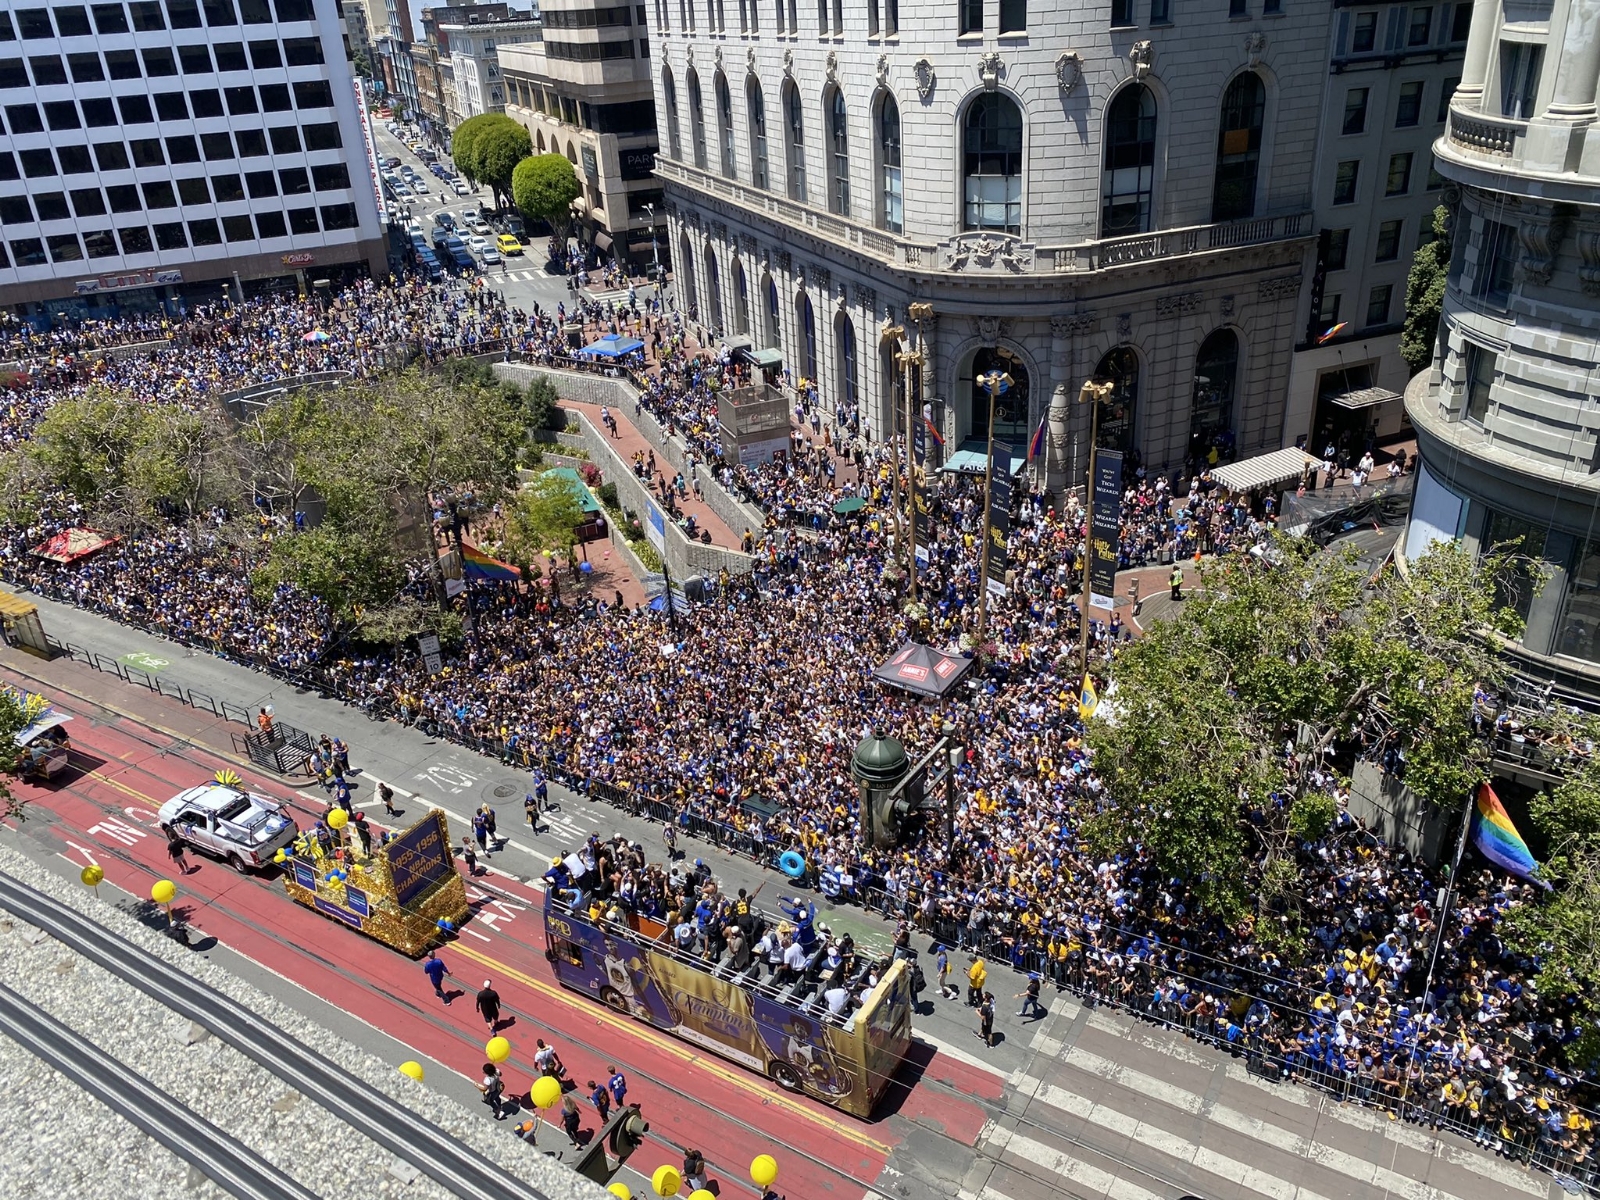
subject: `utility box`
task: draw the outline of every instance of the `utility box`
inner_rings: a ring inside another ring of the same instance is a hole
[[[765,382],[729,391],[718,398],[718,416],[724,460],[751,468],[786,458],[790,448],[788,403],[781,391]]]

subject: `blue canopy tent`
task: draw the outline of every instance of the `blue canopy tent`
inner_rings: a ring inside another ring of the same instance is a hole
[[[578,352],[581,357],[600,358],[613,360],[644,349],[644,343],[638,339],[617,334],[607,334]]]

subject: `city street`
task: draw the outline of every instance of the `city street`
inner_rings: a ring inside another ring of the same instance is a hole
[[[484,1029],[471,1010],[471,992],[491,977],[514,1016],[511,1084],[525,1090],[535,1036],[552,1037],[580,1084],[613,1062],[629,1075],[654,1129],[635,1164],[647,1170],[692,1146],[705,1152],[728,1195],[742,1194],[743,1167],[756,1152],[771,1151],[783,1166],[778,1188],[792,1197],[885,1195],[1030,1200],[1060,1195],[1115,1200],[1256,1200],[1502,1200],[1559,1195],[1552,1179],[1374,1111],[1260,1079],[1236,1059],[1149,1024],[1056,997],[1042,1020],[1019,1021],[1011,991],[1024,981],[998,965],[989,974],[1000,1007],[998,1046],[983,1049],[970,1010],[928,991],[915,1022],[920,1045],[880,1113],[868,1123],[780,1092],[768,1082],[624,1019],[555,986],[543,957],[536,880],[553,855],[592,833],[626,832],[655,856],[661,828],[551,788],[559,807],[537,834],[520,821],[528,775],[392,723],[366,723],[353,710],[228,664],[41,599],[41,618],[55,636],[147,670],[166,690],[193,689],[252,712],[270,702],[282,722],[346,738],[358,769],[357,805],[381,824],[385,819],[371,792],[379,778],[392,784],[408,821],[425,804],[443,807],[459,840],[466,814],[483,801],[496,805],[509,845],[471,889],[476,915],[443,954],[465,996],[446,1006],[435,1000],[416,965],[291,903],[269,877],[243,878],[211,860],[177,881],[188,919],[221,944],[208,952],[346,1035],[391,1058],[408,1044],[430,1058],[429,1082],[471,1100]],[[46,694],[74,717],[75,771],[52,787],[22,786],[34,808],[8,841],[67,874],[93,859],[105,866],[107,882],[140,897],[170,868],[152,814],[159,802],[226,764],[253,785],[293,803],[301,820],[322,809],[322,792],[305,781],[266,779],[232,753],[232,736],[243,728],[65,658],[47,664],[8,650],[0,653],[4,676]],[[684,840],[689,857],[704,856],[725,886],[757,889],[761,904],[774,908],[788,881],[745,860]],[[824,922],[882,946],[889,930],[859,909],[825,906]]]

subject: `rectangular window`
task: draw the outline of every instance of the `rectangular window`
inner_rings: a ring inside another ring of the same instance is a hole
[[[71,218],[65,193],[59,192],[37,193],[34,198],[39,220],[43,222],[66,220]]]
[[[1135,25],[1134,0],[1112,0],[1111,11],[1111,27],[1125,27]],[[974,3],[976,0],[962,0],[963,6]],[[981,10],[976,31],[981,31]]]
[[[1333,198],[1333,204],[1348,204],[1355,202],[1359,167],[1359,160],[1347,160],[1337,164]]]
[[[959,32],[964,35],[982,32],[984,27],[983,10],[984,0],[959,0],[960,25]],[[1113,0],[1113,13],[1115,13],[1118,0]],[[1117,23],[1115,15],[1113,15],[1113,24]]]
[[[1461,43],[1467,41],[1469,34],[1473,5],[1470,1],[1466,3],[1457,3],[1454,7],[1449,41],[1452,43]]]
[[[129,143],[134,167],[148,167],[165,165],[165,159],[162,145],[159,139],[132,139]]]
[[[42,87],[67,83],[67,72],[59,55],[45,55],[43,56],[30,56],[29,65],[35,85]]]
[[[58,145],[56,152],[64,174],[88,174],[94,170],[89,148],[82,144]]]
[[[180,63],[185,74],[200,74],[211,73],[213,69],[210,50],[205,44],[185,45],[178,48]]]
[[[1533,115],[1539,84],[1543,46],[1527,43],[1502,42],[1500,50],[1500,83],[1502,115],[1514,119],[1530,119]]]
[[[97,53],[77,53],[68,55],[68,64],[73,81],[81,83],[102,81],[105,77],[100,57]]]
[[[105,214],[107,210],[103,195],[98,188],[73,189],[70,193],[74,215],[79,218],[91,217]]]
[[[274,6],[278,21],[284,23],[300,21],[310,21],[314,19],[312,0],[274,0]]]
[[[1347,135],[1364,133],[1369,94],[1369,89],[1365,87],[1347,89],[1343,118],[1342,133]]]
[[[1513,281],[1517,247],[1516,230],[1510,225],[1486,220],[1479,246],[1479,255],[1473,290],[1474,295],[1492,304],[1503,307],[1508,301]]]
[[[222,116],[224,112],[221,94],[217,89],[198,89],[190,92],[190,103],[194,117],[198,119]]]
[[[1282,0],[1264,0],[1262,11],[1264,15],[1279,15],[1282,11]]]
[[[2,196],[0,200],[0,224],[11,225],[31,223],[35,218],[27,196]]]
[[[297,127],[290,125],[270,128],[267,132],[274,153],[279,154],[298,153],[301,149],[299,131]]]
[[[273,18],[270,6],[266,0],[238,0],[237,9],[242,19],[245,24],[270,24]]]
[[[0,180],[14,180],[19,178],[19,170],[14,156],[10,151],[0,150]]]
[[[251,198],[262,198],[275,197],[277,193],[276,177],[272,171],[254,171],[245,173],[245,181]]]
[[[94,155],[101,172],[110,172],[129,169],[130,164],[126,148],[122,142],[107,142],[94,145]]]
[[[315,188],[319,191],[345,189],[351,186],[348,168],[343,162],[312,167],[312,177]]]
[[[329,231],[355,228],[359,222],[355,205],[346,203],[321,207],[321,213],[323,228]]]
[[[1403,224],[1403,220],[1384,221],[1379,228],[1374,258],[1376,262],[1387,262],[1397,260]]]
[[[1451,77],[1444,81],[1436,114],[1436,122],[1443,124],[1447,118],[1451,99],[1460,82],[1459,77]]]
[[[337,149],[342,148],[342,140],[336,123],[330,122],[303,126],[303,131],[306,151],[311,151]]]
[[[1433,10],[1430,5],[1411,8],[1406,45],[1411,48],[1425,47],[1429,44],[1432,27]]]
[[[1444,185],[1444,178],[1439,172],[1434,162],[1430,157],[1428,176],[1425,190],[1430,192],[1442,189]]]
[[[317,234],[320,230],[316,209],[308,207],[288,211],[288,215],[291,232],[297,235]]]
[[[178,135],[164,139],[169,162],[173,164],[183,164],[200,162],[199,148],[194,137],[189,135]]]
[[[96,32],[102,35],[129,32],[129,27],[126,12],[122,4],[94,4],[92,10]]]
[[[1245,17],[1249,16],[1247,0],[1229,0],[1229,17]]]
[[[30,103],[9,105],[5,109],[7,126],[13,135],[42,132],[44,126],[39,110],[36,105]]]
[[[1396,128],[1412,127],[1419,123],[1424,91],[1424,81],[1409,81],[1400,86],[1395,122]]]
[[[19,156],[23,173],[26,178],[43,178],[53,176],[58,173],[53,155],[49,149],[26,149],[19,152]]]
[[[153,230],[157,246],[163,250],[174,250],[186,248],[188,244],[183,225],[179,222],[155,224]]]
[[[59,35],[64,38],[90,35],[92,31],[89,20],[87,9],[82,6],[55,7],[54,16]]]
[[[30,82],[29,76],[20,58],[0,60],[0,89],[15,89],[28,87]],[[93,58],[98,68],[98,56],[89,56]]]
[[[246,86],[244,87],[232,87],[223,89],[229,114],[235,116],[256,113],[258,109],[256,95],[253,88]]]
[[[157,115],[161,121],[183,121],[189,119],[189,111],[184,94],[180,92],[155,94],[154,98]]]
[[[202,177],[180,179],[176,182],[180,199],[184,205],[202,205],[211,203],[211,197],[206,179]]]
[[[999,17],[999,34],[1026,32],[1027,27],[1027,0],[1000,0]]]
[[[177,207],[176,195],[172,184],[167,181],[152,181],[141,185],[145,208],[154,210]]]
[[[46,259],[42,240],[37,238],[12,239],[10,243],[11,256],[15,266],[19,268],[44,264]]]
[[[192,244],[198,247],[219,245],[222,241],[222,236],[217,221],[213,218],[200,218],[188,221],[188,231]]]
[[[244,158],[266,155],[267,151],[264,132],[259,129],[236,130],[235,137],[239,157]]]
[[[255,239],[255,235],[251,220],[248,214],[221,217],[223,233],[226,240],[231,243],[251,241]]]
[[[331,107],[333,102],[330,84],[325,80],[313,80],[293,83],[296,108],[301,109]]]
[[[46,240],[51,260],[57,263],[80,261],[84,256],[77,235],[73,233],[49,236]]]
[[[1388,324],[1393,287],[1389,284],[1381,284],[1370,288],[1365,324],[1368,328]]]
[[[285,62],[288,66],[318,65],[324,62],[324,58],[320,39],[315,37],[285,38],[282,43]]]
[[[212,190],[218,204],[243,200],[245,196],[243,185],[240,176],[236,174],[214,175],[211,180]]]
[[[101,128],[113,126],[118,123],[113,101],[107,96],[81,99],[80,106],[86,127]]]
[[[43,108],[47,124],[52,131],[73,130],[81,127],[77,106],[72,101],[56,101],[44,103]]]
[[[50,38],[55,35],[48,12],[45,8],[23,9],[16,12],[17,29],[23,39],[30,40]]]
[[[138,31],[161,31],[167,28],[162,7],[158,0],[135,0],[128,6],[134,29]]]
[[[146,75],[150,77],[170,77],[178,74],[178,66],[171,49],[167,47],[144,48],[142,55]]]
[[[206,161],[230,161],[234,156],[233,144],[229,134],[224,132],[202,134],[200,139],[203,153]]]
[[[123,125],[153,123],[155,117],[147,95],[125,95],[116,98]]]
[[[1151,0],[1150,19],[1151,26],[1171,24],[1171,0]]]
[[[1328,229],[1324,265],[1327,271],[1343,270],[1347,265],[1348,245],[1350,229]]]
[[[202,22],[198,4],[193,0],[164,0],[169,23],[172,29],[182,29],[201,28]]]
[[[282,57],[278,42],[272,39],[253,40],[248,43],[249,55],[253,67],[258,70],[282,66]]]
[[[1341,295],[1336,293],[1324,293],[1322,303],[1317,320],[1326,328],[1330,328],[1338,323],[1341,304]]]
[[[311,186],[308,173],[304,168],[286,168],[279,171],[279,181],[282,194],[287,196],[309,194],[311,190]]]
[[[107,50],[104,55],[108,75],[112,79],[142,79],[142,73],[136,53],[131,50]]]
[[[1390,159],[1386,178],[1385,195],[1390,196],[1404,195],[1408,190],[1413,157],[1411,151],[1392,155]]]
[[[86,231],[82,236],[84,247],[89,258],[100,258],[113,257],[118,253],[112,229]]]
[[[283,214],[277,211],[257,213],[255,218],[258,232],[262,240],[287,237],[287,229]]]
[[[124,255],[128,256],[149,253],[154,249],[149,231],[145,226],[118,228],[118,238]]]
[[[267,113],[288,111],[293,109],[288,86],[284,84],[262,84],[259,88],[262,111]]]
[[[234,7],[233,0],[203,0],[203,8],[207,27],[230,26],[238,25],[238,19]]]
[[[1489,406],[1491,390],[1497,366],[1497,353],[1473,343],[1468,343],[1466,359],[1466,394],[1465,413],[1466,419],[1480,425],[1485,420]]]
[[[1376,11],[1356,13],[1352,34],[1351,50],[1356,54],[1374,51],[1378,15]]]
[[[244,45],[240,42],[219,42],[212,47],[217,72],[248,70],[248,65]]]

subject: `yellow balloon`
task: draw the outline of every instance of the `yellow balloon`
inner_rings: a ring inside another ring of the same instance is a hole
[[[326,822],[331,829],[338,830],[344,828],[349,818],[345,810],[341,808],[335,808],[327,814]]]
[[[716,1195],[706,1189],[696,1189],[694,1192],[690,1193],[689,1200],[717,1200]]]
[[[401,1064],[399,1068],[400,1073],[416,1081],[423,1081],[424,1073],[422,1066],[417,1061],[408,1061]]]
[[[625,1183],[617,1182],[610,1185],[607,1190],[619,1200],[632,1200],[632,1193],[630,1188]]]
[[[669,1164],[664,1164],[656,1169],[652,1176],[652,1186],[657,1195],[663,1197],[670,1197],[676,1195],[681,1188],[682,1180],[679,1170]]]
[[[172,881],[163,879],[156,882],[153,886],[151,892],[152,900],[159,904],[168,904],[174,899],[177,890],[175,885]]]
[[[544,1076],[534,1082],[530,1090],[530,1099],[536,1107],[543,1110],[551,1108],[561,1100],[562,1090],[559,1081],[549,1076]]]
[[[771,1185],[777,1177],[778,1171],[778,1165],[771,1155],[762,1154],[753,1159],[750,1168],[750,1177],[757,1186],[765,1188]]]
[[[508,1039],[500,1036],[495,1036],[486,1043],[485,1050],[486,1057],[492,1062],[499,1063],[506,1061],[510,1056],[512,1047]]]
[[[104,879],[104,871],[100,866],[92,864],[83,868],[80,874],[81,881],[87,886],[94,887]]]
[[[279,849],[274,856],[274,862],[281,864],[287,860],[288,856],[285,850]]]

